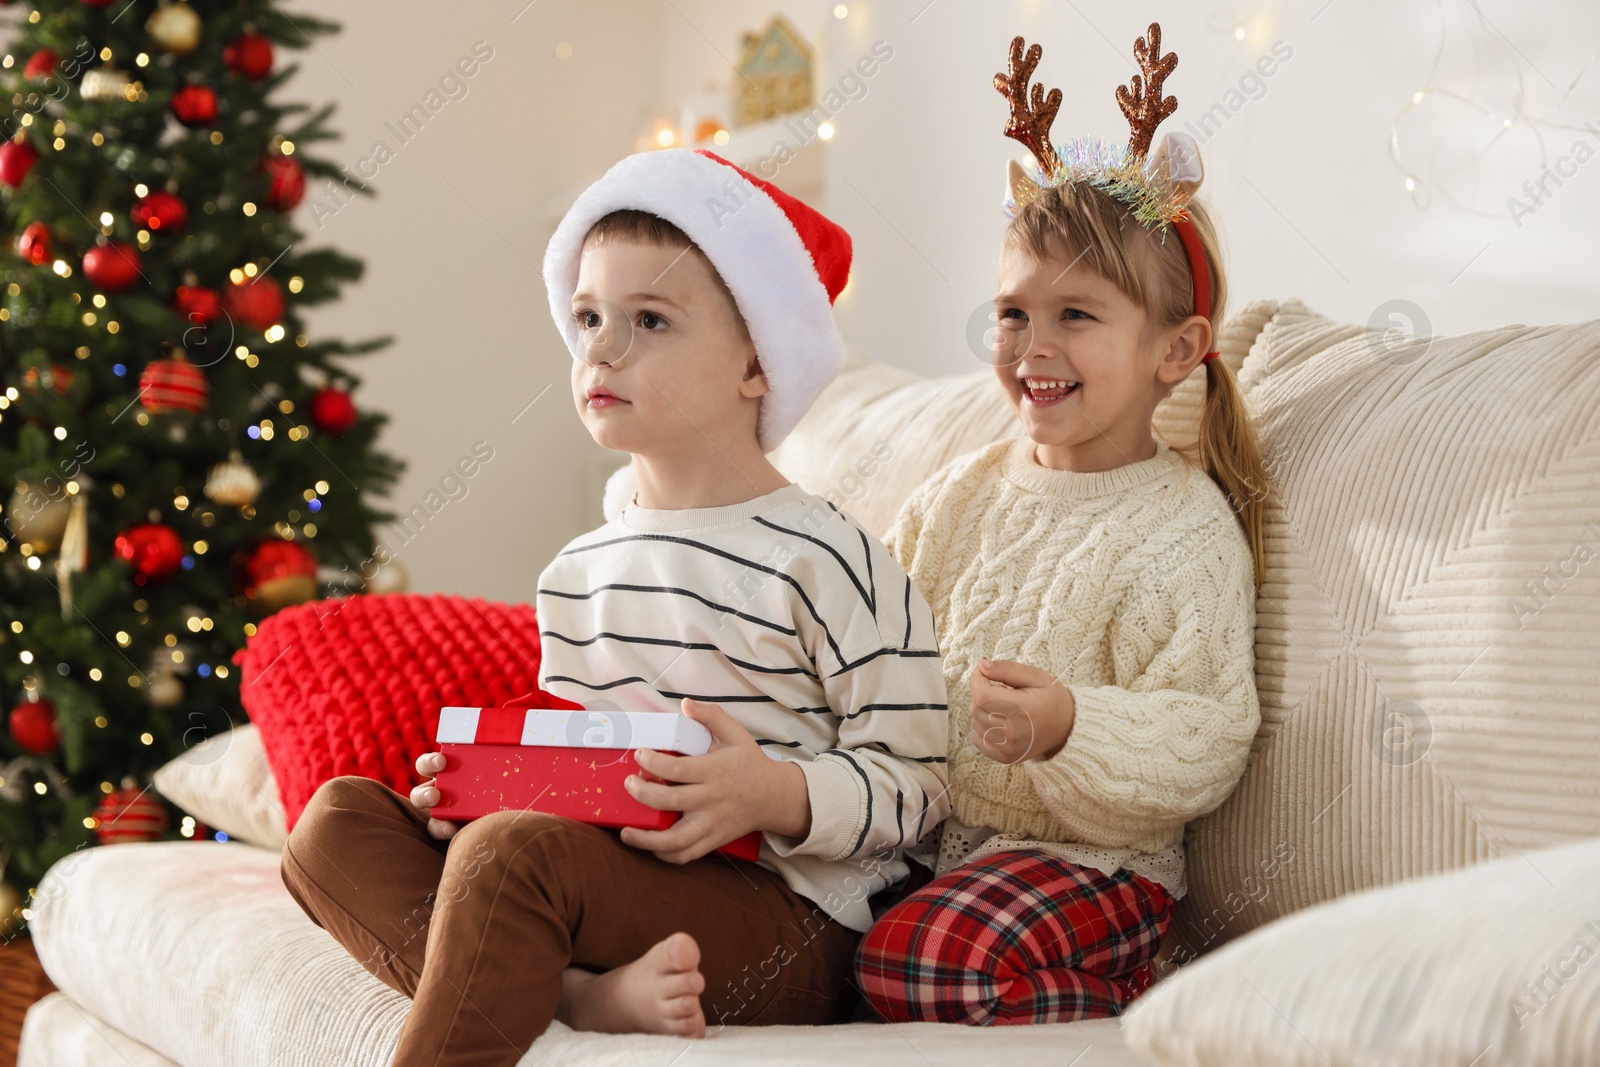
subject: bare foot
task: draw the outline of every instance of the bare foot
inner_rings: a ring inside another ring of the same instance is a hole
[[[602,974],[590,974],[570,968],[564,974],[564,1003],[559,1015],[572,1029],[613,1033],[655,1033],[694,1038],[704,1037],[706,1028],[699,997],[706,984],[698,968],[700,952],[694,939],[681,931],[661,940],[635,961]]]

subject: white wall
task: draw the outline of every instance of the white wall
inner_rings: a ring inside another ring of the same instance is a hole
[[[563,204],[631,147],[634,130],[659,78],[661,4],[626,0],[438,5],[360,0],[314,8],[344,23],[344,32],[301,54],[303,69],[285,90],[303,100],[338,100],[335,124],[346,136],[332,154],[352,161],[368,154],[375,139],[399,143],[385,127],[422,99],[453,63],[481,40],[494,50],[461,98],[448,102],[372,181],[379,197],[354,202],[316,228],[306,204],[298,210],[306,232],[367,260],[368,276],[339,304],[313,312],[313,328],[353,338],[393,330],[395,346],[352,365],[365,377],[360,400],[393,416],[384,444],[407,459],[411,467],[388,503],[402,513],[421,503],[479,439],[491,443],[495,457],[419,530],[388,529],[380,535],[410,574],[412,590],[531,602],[541,567],[573,536],[601,521],[589,465],[603,455],[578,420],[569,387],[570,359],[550,319],[540,272],[554,201]],[[570,58],[557,58],[561,43],[572,46]]]

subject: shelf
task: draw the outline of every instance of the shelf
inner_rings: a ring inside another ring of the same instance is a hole
[[[720,146],[708,141],[700,145],[757,176],[778,185],[781,189],[814,207],[821,207],[826,184],[827,141],[813,133],[806,137],[812,126],[806,112],[798,112],[758,124],[730,130],[728,143]]]

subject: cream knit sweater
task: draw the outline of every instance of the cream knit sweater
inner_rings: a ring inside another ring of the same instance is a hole
[[[1054,470],[1038,464],[1031,439],[1022,437],[964,453],[917,487],[884,541],[934,610],[949,704],[949,776],[952,805],[939,871],[966,857],[967,843],[978,843],[970,858],[1005,848],[1036,848],[1110,873],[1125,866],[1183,896],[1182,847],[1185,823],[1220,806],[1240,780],[1261,717],[1254,676],[1255,593],[1252,558],[1244,532],[1218,485],[1159,439],[1154,457],[1094,474]],[[970,741],[968,675],[980,658],[1016,660],[1048,671],[1073,690],[1076,724],[1054,757],[1007,766],[983,756]]]

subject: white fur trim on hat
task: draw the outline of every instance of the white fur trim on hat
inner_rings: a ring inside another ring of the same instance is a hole
[[[758,415],[757,437],[764,453],[776,448],[844,366],[847,350],[832,313],[832,306],[811,255],[780,206],[732,168],[687,148],[645,151],[622,159],[577,198],[558,226],[547,247],[543,269],[551,313],[574,359],[579,358],[579,329],[571,314],[571,298],[576,287],[583,240],[594,223],[612,211],[629,208],[647,211],[677,225],[703,251],[729,289],[745,321],[769,388]]]
[[[638,487],[636,471],[631,461],[615,470],[608,478],[603,490],[602,503],[602,512],[605,521],[610,522],[616,520],[624,509],[631,503]]]

